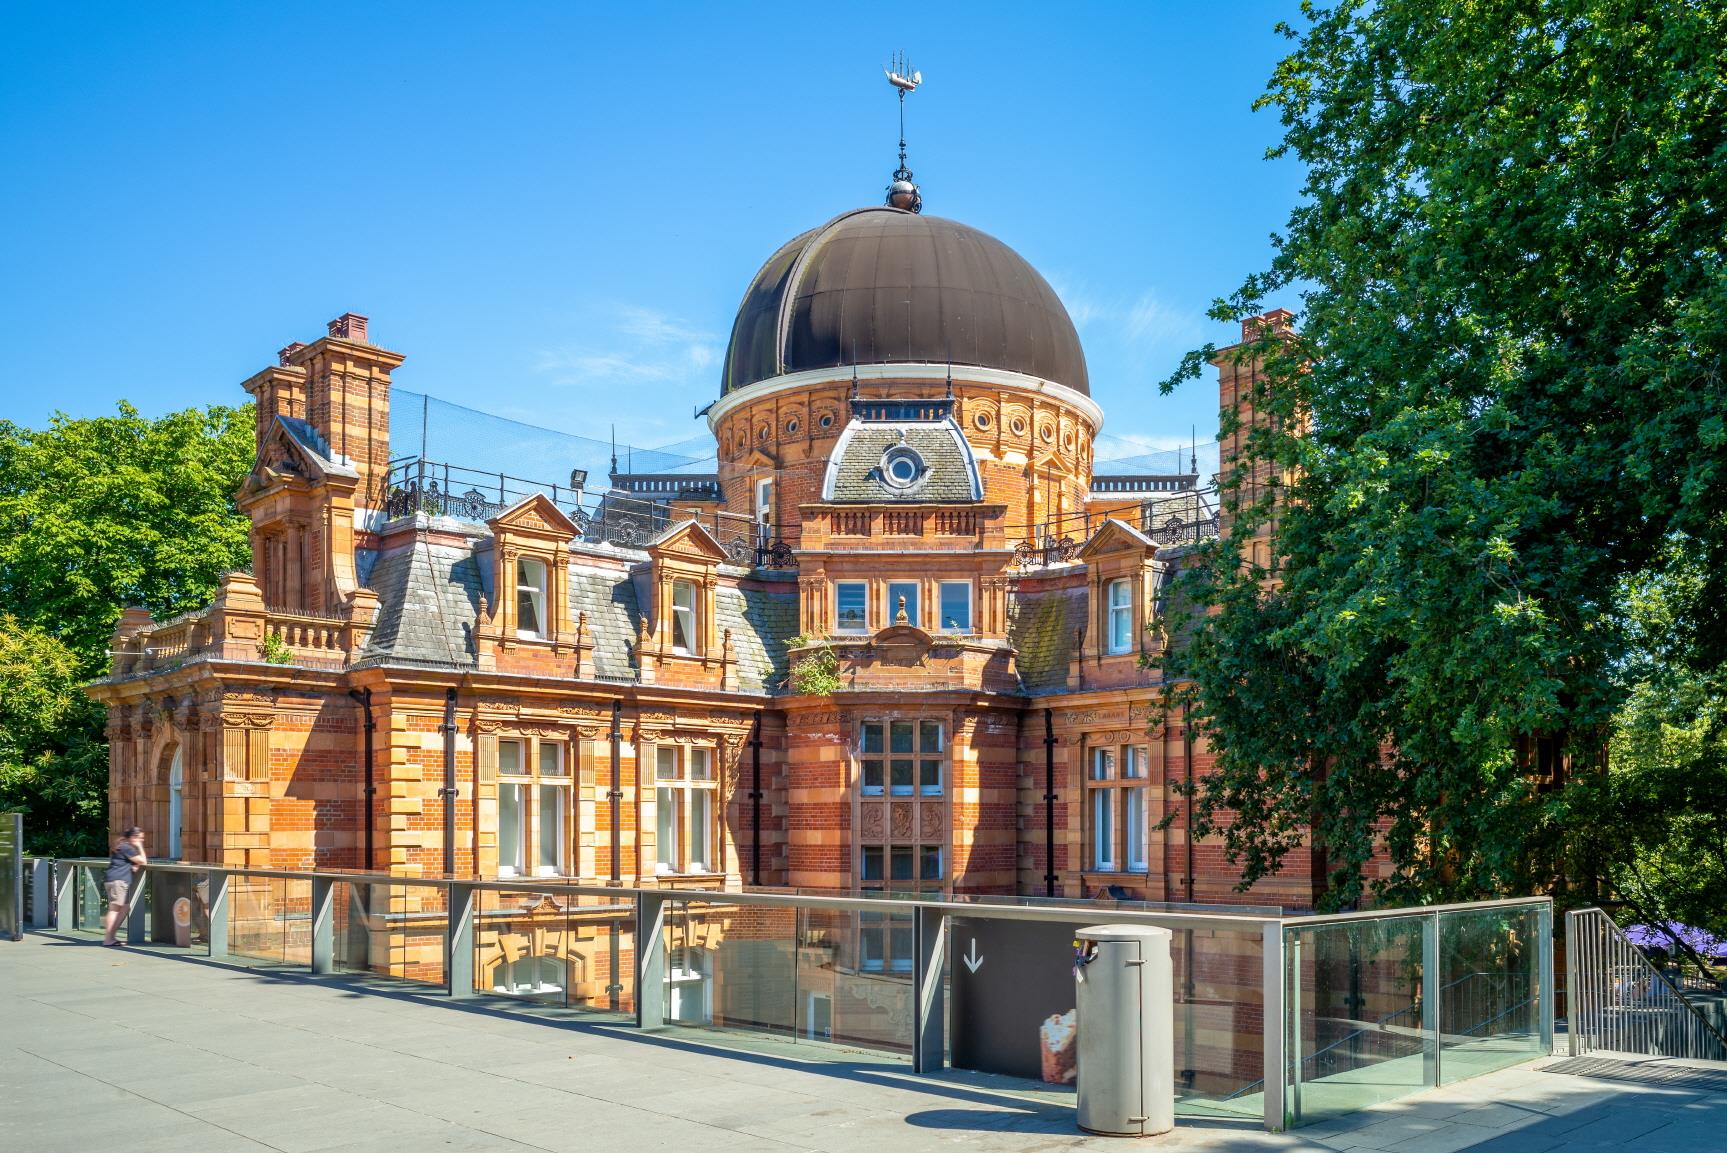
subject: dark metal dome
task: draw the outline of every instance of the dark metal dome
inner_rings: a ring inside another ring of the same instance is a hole
[[[895,363],[949,364],[1006,370],[1059,383],[1089,395],[1089,383],[1083,351],[1069,315],[1049,284],[1016,252],[991,236],[954,221],[883,206],[851,211],[783,245],[757,273],[739,308],[726,358],[721,394],[780,375],[814,369]]]

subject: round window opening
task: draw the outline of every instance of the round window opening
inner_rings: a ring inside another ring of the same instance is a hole
[[[1011,421],[1010,428],[1013,434],[1017,436],[1025,435],[1026,429],[1026,422],[1020,418],[1016,418]]]
[[[890,451],[884,459],[882,467],[883,476],[889,484],[899,487],[909,486],[918,479],[923,470],[923,463],[915,451],[901,447]]]
[[[992,421],[989,413],[984,411],[979,411],[974,418],[975,425],[980,429],[987,429],[991,427]]]
[[[827,429],[831,427],[834,419],[832,414],[824,413],[819,418],[819,426],[823,429]]]
[[[791,418],[786,423],[786,430],[788,434],[796,434],[799,428],[799,422],[797,418]]]

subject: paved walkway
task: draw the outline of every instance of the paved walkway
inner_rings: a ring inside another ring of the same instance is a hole
[[[287,975],[32,934],[23,943],[0,942],[0,1149],[36,1153],[121,1147],[131,1153],[527,1151],[676,1149],[683,1153],[742,1150],[895,1153],[899,1151],[1129,1149],[1128,1141],[1078,1135],[1071,1110],[889,1071],[876,1064],[802,1060],[758,1052],[735,1054],[615,1026],[561,1022],[382,991],[340,979]],[[1282,1136],[1229,1122],[1181,1122],[1174,1133],[1136,1147],[1189,1150],[1394,1150],[1400,1153],[1544,1153],[1551,1149],[1620,1148],[1641,1153],[1691,1153],[1727,1147],[1727,1084],[1659,1068],[1596,1061],[1572,1075],[1523,1066]]]

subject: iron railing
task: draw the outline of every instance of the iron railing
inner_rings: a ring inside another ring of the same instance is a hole
[[[1211,492],[1196,490],[1171,495],[1149,496],[1140,501],[1131,525],[1155,543],[1170,546],[1190,545],[1216,538],[1220,532],[1220,516]],[[1049,519],[1035,524],[1005,526],[1006,538],[1015,541],[1013,565],[1022,570],[1076,562],[1080,550],[1113,516],[1098,512],[1084,512]]]
[[[572,523],[579,541],[642,548],[679,521],[694,519],[716,537],[732,564],[776,569],[796,569],[796,532],[723,510],[690,508],[690,504],[711,504],[721,497],[715,478],[705,475],[658,474],[620,477],[609,492],[537,480],[416,457],[393,459],[375,500],[390,519],[421,513],[483,524],[532,494],[546,496]],[[1220,522],[1214,497],[1206,490],[1170,491],[1123,492],[1143,497],[1131,519],[1134,527],[1159,545],[1190,545],[1218,536]],[[1013,565],[1021,570],[1072,563],[1082,547],[1108,520],[1104,513],[1075,513],[1030,524],[1004,526],[1007,539],[1015,541]]]
[[[1622,1052],[1687,1059],[1727,1061],[1727,1038],[1688,1000],[1683,985],[1656,968],[1603,909],[1587,908],[1566,913],[1567,1018],[1570,1055],[1579,1056],[1594,1052]]]
[[[390,520],[420,513],[482,524],[531,496],[544,495],[572,522],[577,540],[635,549],[648,546],[671,526],[694,519],[719,542],[731,564],[777,569],[796,569],[795,550],[782,531],[735,512],[679,506],[678,501],[710,503],[719,496],[714,478],[692,474],[681,486],[674,474],[646,478],[654,484],[633,485],[630,476],[619,479],[630,491],[593,492],[583,487],[530,479],[415,457],[392,460],[380,491],[373,496]]]

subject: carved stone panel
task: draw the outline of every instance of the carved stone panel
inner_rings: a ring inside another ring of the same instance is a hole
[[[894,802],[892,806],[891,823],[891,836],[894,841],[904,843],[911,841],[913,834],[913,805],[909,802]]]
[[[879,844],[884,840],[884,804],[877,802],[866,802],[860,806],[860,838],[864,843]]]
[[[939,844],[944,838],[945,810],[941,804],[926,802],[920,806],[920,840],[926,844]]]

